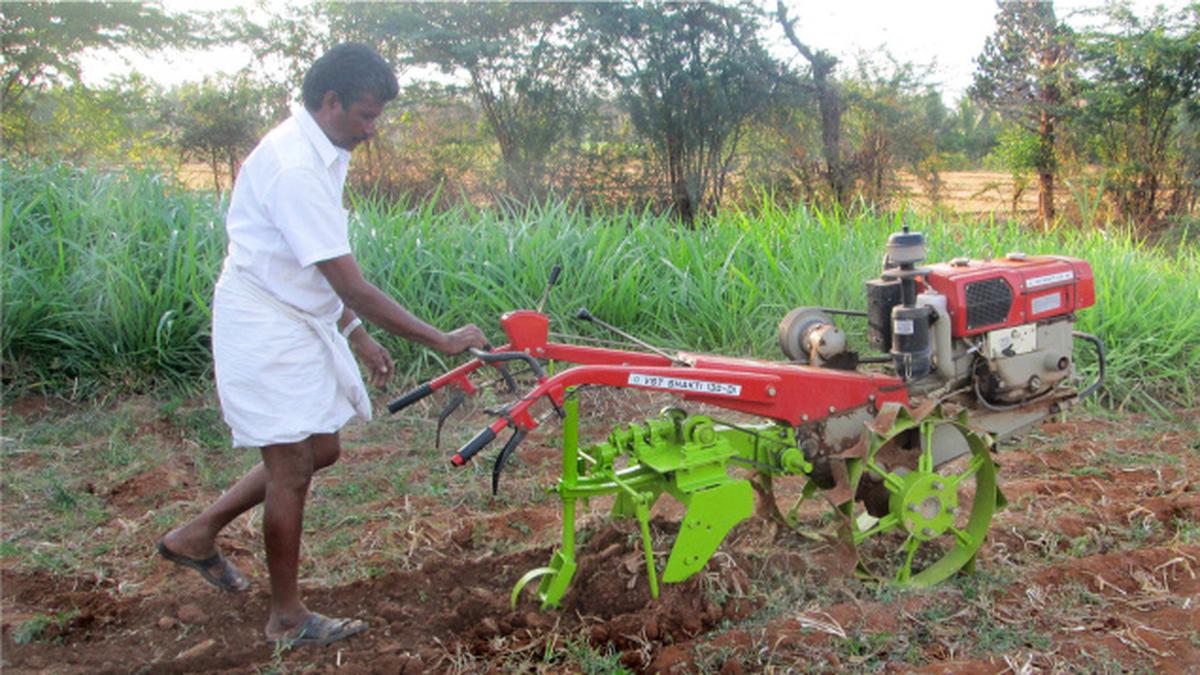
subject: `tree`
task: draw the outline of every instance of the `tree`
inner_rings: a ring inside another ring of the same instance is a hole
[[[968,96],[963,96],[958,102],[952,113],[952,122],[945,139],[948,151],[955,155],[957,164],[962,168],[978,168],[996,145],[1000,130],[995,113],[983,109]]]
[[[267,62],[275,66],[254,74],[269,89],[283,94],[283,110],[291,93],[300,91],[304,76],[315,60],[338,42],[353,41],[354,36],[336,35],[332,25],[334,14],[341,6],[323,2],[313,2],[308,4],[282,3],[260,3],[260,8],[267,12],[264,23],[257,23],[244,8],[238,7],[224,12],[222,27],[232,41],[250,46],[255,58],[250,67]]]
[[[1071,54],[1072,30],[1057,20],[1051,0],[997,0],[996,32],[986,40],[983,52],[977,59],[978,66],[970,94],[986,106],[1038,137],[1039,149],[1036,163],[1039,185],[1039,218],[1045,227],[1053,220],[1055,212],[1053,197],[1057,158],[1055,143],[1056,126],[1069,114],[1070,108],[1066,103],[1073,87],[1073,75]]]
[[[810,64],[812,85],[815,90],[821,119],[822,153],[825,163],[824,176],[832,191],[835,203],[844,208],[848,206],[852,195],[853,179],[850,169],[842,159],[842,116],[845,106],[840,86],[830,77],[838,62],[837,58],[825,50],[815,50],[798,39],[794,29],[795,20],[789,19],[784,0],[777,0],[776,17],[788,40]]]
[[[1200,3],[1182,12],[1171,17],[1159,10],[1146,20],[1139,19],[1126,6],[1111,6],[1109,16],[1115,28],[1086,34],[1081,39],[1081,59],[1090,76],[1085,91],[1084,122],[1091,134],[1091,149],[1104,167],[1105,183],[1123,215],[1145,223],[1186,207],[1200,182],[1200,165],[1185,149],[1185,135],[1195,136],[1200,114]],[[1170,200],[1164,210],[1162,202],[1168,195]]]
[[[547,193],[547,161],[559,143],[577,131],[584,83],[581,73],[585,60],[581,51],[574,49],[574,3],[443,3],[357,4],[333,6],[331,26],[336,33],[358,37],[393,53],[394,58],[403,65],[434,66],[449,75],[464,75],[500,150],[501,174],[507,193],[521,201],[542,199]]]
[[[178,45],[196,41],[191,36],[191,19],[169,15],[153,4],[126,2],[25,2],[7,0],[0,4],[0,73],[4,106],[11,105],[29,90],[50,82],[79,81],[80,59],[86,50],[130,47],[145,50],[156,49],[168,44]]]
[[[684,222],[691,224],[698,215],[713,211],[720,201],[742,132],[750,119],[769,105],[782,78],[780,66],[767,54],[758,37],[759,15],[751,5],[726,6],[706,3],[675,3],[644,5],[592,5],[590,23],[605,73],[616,83],[635,129],[652,147],[670,191],[672,208]]]
[[[180,87],[168,97],[165,117],[172,130],[172,139],[184,157],[204,161],[211,170],[216,191],[221,192],[221,173],[223,168],[232,181],[243,157],[256,143],[266,120],[260,105],[264,98],[260,89],[244,79],[238,79],[222,84],[207,79],[199,83],[189,83]]]
[[[80,84],[44,88],[23,97],[14,106],[6,106],[0,115],[5,154],[56,158],[78,163],[98,162],[106,164],[156,161],[163,158],[163,136],[156,109],[161,92],[158,87],[135,73],[123,78],[114,78],[104,86],[87,88]]]
[[[857,183],[861,197],[871,204],[885,204],[897,188],[896,172],[904,167],[923,184],[932,202],[937,203],[940,198],[943,147],[951,121],[950,116],[939,95],[926,82],[926,74],[911,63],[900,63],[886,53],[882,60],[860,59],[855,76],[841,84],[846,105],[844,131],[850,148],[854,149],[845,170],[852,183]]]

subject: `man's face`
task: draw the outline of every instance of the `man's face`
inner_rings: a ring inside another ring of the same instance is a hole
[[[328,91],[322,101],[322,108],[315,117],[324,132],[334,145],[351,151],[360,144],[376,134],[375,122],[383,109],[383,105],[377,101],[373,94],[368,93],[348,106],[343,106],[337,95]]]

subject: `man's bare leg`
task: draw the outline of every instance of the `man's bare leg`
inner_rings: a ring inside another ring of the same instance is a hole
[[[311,437],[300,442],[265,446],[261,450],[266,476],[263,519],[263,530],[271,592],[271,614],[267,626],[267,636],[279,636],[300,625],[305,621],[309,613],[301,600],[298,586],[298,569],[304,510],[314,468],[314,449]]]
[[[271,590],[271,612],[266,628],[267,639],[293,641],[299,644],[324,644],[366,630],[365,622],[346,619],[332,619],[310,612],[302,602],[298,585],[298,568],[304,509],[314,471],[336,462],[340,453],[340,443],[337,434],[313,435],[298,443],[267,446],[261,449],[267,478],[264,505],[264,535]]]
[[[219,532],[234,519],[264,501],[268,477],[265,465],[261,461],[204,511],[193,519],[168,533],[163,539],[163,544],[172,552],[198,561],[216,554],[215,539]],[[313,471],[321,470],[335,463],[340,455],[340,441],[337,432],[329,434],[315,434],[304,441],[311,444],[313,456]]]

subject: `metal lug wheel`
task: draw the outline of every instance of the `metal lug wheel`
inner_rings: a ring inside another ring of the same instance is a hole
[[[858,550],[861,571],[874,578],[889,578],[897,584],[918,587],[933,585],[971,565],[986,535],[997,506],[996,468],[990,456],[991,440],[967,426],[965,414],[950,420],[938,410],[918,420],[902,409],[888,430],[872,431],[867,454],[853,469],[858,499],[846,506],[851,539]],[[958,452],[946,452],[947,445],[960,447]]]

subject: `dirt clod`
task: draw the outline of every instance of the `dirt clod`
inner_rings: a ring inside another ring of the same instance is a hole
[[[663,648],[651,664],[650,670],[655,673],[681,673],[686,671],[690,665],[688,653],[684,647],[679,645],[670,645]]]
[[[720,670],[720,675],[743,675],[744,671],[739,662],[735,659],[726,659]]]
[[[188,603],[181,606],[177,613],[177,617],[180,622],[191,625],[200,625],[208,622],[208,614],[197,605],[192,603]]]

